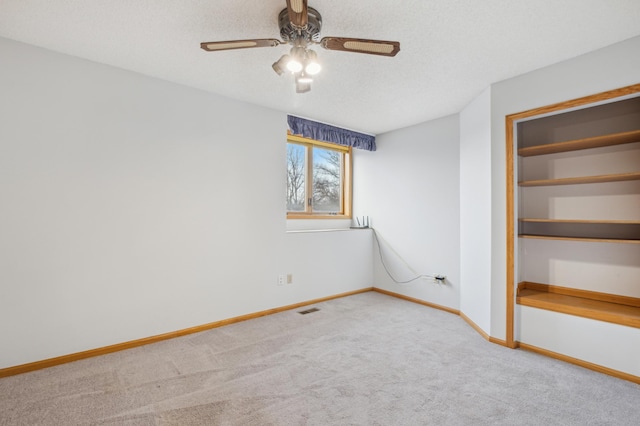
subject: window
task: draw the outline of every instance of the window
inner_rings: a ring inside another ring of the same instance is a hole
[[[349,218],[351,209],[351,147],[322,142],[298,136],[288,135],[287,142],[287,217],[293,219],[308,218]]]

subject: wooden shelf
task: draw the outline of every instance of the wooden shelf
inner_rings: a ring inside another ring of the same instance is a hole
[[[632,172],[630,173],[626,173],[590,176],[553,179],[521,181],[517,183],[522,187],[545,186],[570,185],[579,184],[597,183],[616,182],[638,180],[640,180],[640,172]]]
[[[603,238],[572,237],[560,236],[530,235],[532,234],[519,234],[518,237],[521,238],[533,239],[554,240],[570,241],[589,242],[619,243],[634,244],[640,244],[640,240],[632,239],[625,239]]]
[[[640,328],[640,299],[631,297],[573,289],[564,287],[528,282],[521,282],[518,286],[516,303],[521,305],[593,319],[627,326],[636,328]]]
[[[519,233],[521,237],[526,238],[565,239],[580,241],[632,242],[636,242],[640,243],[640,221],[590,220],[565,220],[543,219],[521,219],[519,222]]]
[[[552,219],[530,218],[519,218],[518,221],[521,222],[548,223],[573,223],[596,224],[629,224],[636,225],[640,224],[640,220],[589,220],[567,219]]]
[[[640,142],[640,129],[635,131],[625,132],[576,140],[540,145],[518,149],[518,155],[525,157],[579,150],[631,143]]]

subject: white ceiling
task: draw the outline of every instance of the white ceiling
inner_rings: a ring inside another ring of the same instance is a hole
[[[337,36],[400,41],[402,51],[394,58],[316,49],[324,68],[308,94],[295,94],[292,76],[278,76],[270,67],[290,47],[260,48],[208,53],[200,49],[199,42],[253,38],[279,38],[277,15],[287,4],[282,0],[0,0],[0,36],[212,92],[237,99],[365,132],[377,134],[457,112],[490,84],[603,47],[640,34],[640,0],[412,0],[396,1],[374,0],[310,0],[309,5],[319,11],[323,18],[322,36]]]

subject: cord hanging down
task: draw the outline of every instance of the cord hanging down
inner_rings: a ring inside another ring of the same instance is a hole
[[[417,280],[421,278],[430,278],[439,283],[444,285],[446,278],[446,276],[438,274],[436,275],[420,274],[408,280],[404,281],[397,280],[391,273],[385,263],[384,258],[382,251],[380,242],[378,237],[378,233],[375,228],[371,227],[378,250],[382,265],[385,270],[387,274],[395,283],[400,284],[407,284]],[[398,257],[407,267],[407,268],[416,273],[405,260],[396,253]]]

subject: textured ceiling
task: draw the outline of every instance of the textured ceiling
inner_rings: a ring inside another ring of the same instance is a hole
[[[288,50],[288,46],[207,53],[199,48],[199,42],[253,38],[279,38],[277,15],[287,4],[282,0],[0,0],[0,36],[280,110],[361,131],[377,134],[457,112],[490,84],[606,46],[640,34],[640,0],[411,0],[397,1],[373,0],[310,0],[309,4],[323,15],[322,35],[395,40],[401,42],[401,52],[394,58],[317,49],[323,68],[309,93],[296,95],[292,77],[275,74],[270,65]]]

